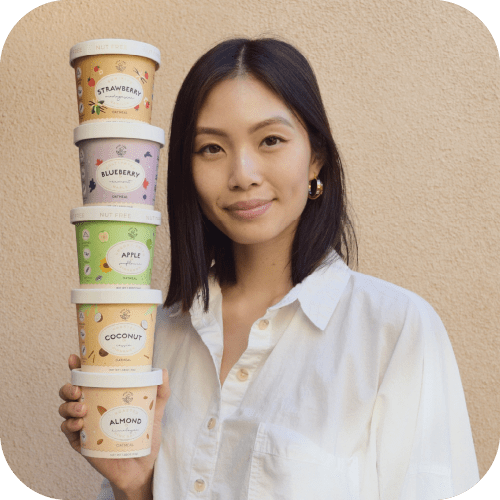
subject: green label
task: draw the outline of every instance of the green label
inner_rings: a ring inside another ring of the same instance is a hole
[[[152,269],[156,225],[115,221],[85,221],[75,223],[77,244],[80,284],[95,285],[104,284],[120,286],[139,286],[150,285]]]

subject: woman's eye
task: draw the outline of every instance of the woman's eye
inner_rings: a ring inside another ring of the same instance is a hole
[[[266,146],[273,146],[278,144],[282,142],[284,142],[281,138],[274,136],[269,136],[264,139],[263,142]]]
[[[203,154],[213,155],[219,153],[222,149],[221,147],[215,144],[210,144],[201,148],[198,152],[198,153]]]

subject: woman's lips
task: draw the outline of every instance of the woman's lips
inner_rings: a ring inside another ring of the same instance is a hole
[[[246,220],[253,219],[262,215],[271,207],[272,200],[250,200],[248,201],[237,202],[226,207],[231,216],[237,219],[242,220]]]

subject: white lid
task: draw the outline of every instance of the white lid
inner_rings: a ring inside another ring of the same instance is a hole
[[[82,140],[101,138],[124,138],[139,139],[153,141],[159,144],[163,147],[165,140],[164,130],[158,127],[153,126],[146,123],[134,122],[93,122],[82,124],[74,129],[74,142],[76,146]]]
[[[163,381],[162,370],[154,367],[150,372],[117,373],[95,372],[82,372],[81,369],[72,369],[71,381],[72,385],[87,387],[118,388],[145,387],[157,385],[161,385]]]
[[[70,65],[73,66],[73,61],[77,58],[90,55],[107,54],[122,54],[142,56],[156,61],[156,70],[160,67],[161,58],[159,49],[150,44],[134,40],[120,39],[98,39],[79,43],[73,46],[70,50]]]
[[[70,223],[85,221],[98,220],[103,220],[144,223],[157,225],[161,225],[161,212],[147,209],[109,206],[88,206],[71,209],[70,213]]]
[[[161,290],[147,289],[115,290],[117,289],[73,289],[71,292],[71,302],[75,304],[161,304],[163,303]]]

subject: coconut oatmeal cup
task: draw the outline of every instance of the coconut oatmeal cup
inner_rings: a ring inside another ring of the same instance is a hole
[[[76,306],[80,357],[82,371],[117,373],[150,371],[152,367],[153,350],[157,305],[162,303],[162,292],[158,290],[73,289],[71,293],[71,300]]]

